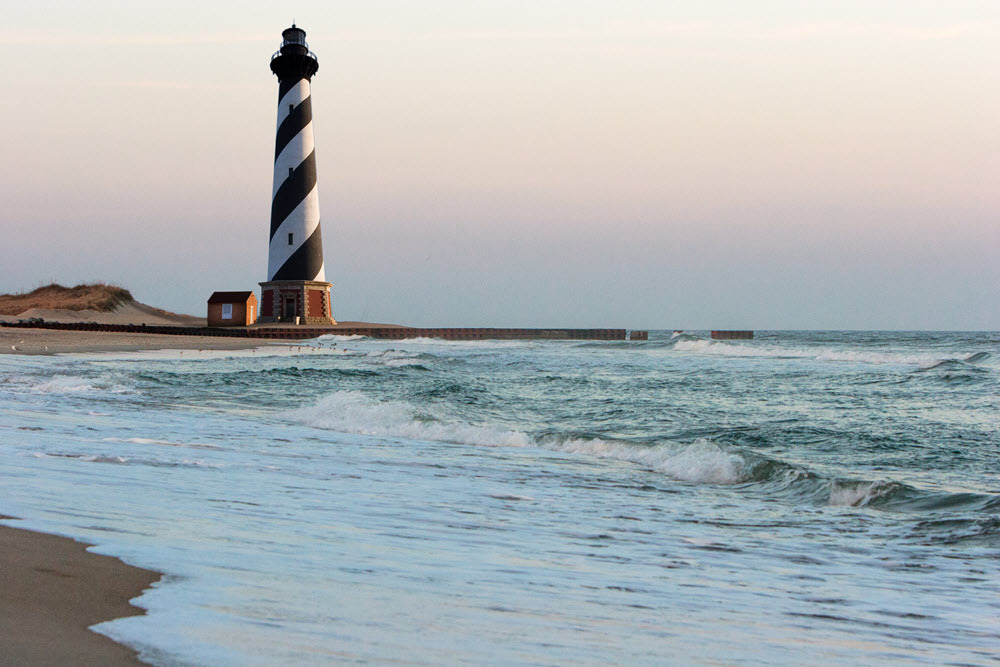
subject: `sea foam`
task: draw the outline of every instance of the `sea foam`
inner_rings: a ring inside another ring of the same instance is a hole
[[[338,391],[321,398],[318,402],[284,413],[288,419],[311,427],[361,435],[489,447],[536,448],[595,458],[626,462],[676,480],[696,484],[723,485],[752,485],[767,493],[773,493],[813,504],[861,507],[880,505],[903,489],[918,498],[927,493],[894,481],[848,479],[819,476],[804,468],[746,450],[699,438],[689,443],[667,442],[644,444],[597,438],[579,438],[554,436],[534,437],[524,432],[487,424],[471,424],[447,420],[429,407],[419,408],[403,401],[380,401],[358,391]]]
[[[2,379],[9,388],[24,390],[32,393],[64,395],[105,393],[116,394],[126,394],[139,393],[136,388],[125,383],[118,377],[106,373],[96,377],[86,377],[74,375],[56,374],[46,379],[35,376],[11,376]]]
[[[318,428],[353,434],[489,446],[507,446],[526,447],[535,444],[528,436],[517,431],[495,427],[445,422],[426,412],[421,414],[413,406],[401,401],[377,401],[358,391],[337,391],[320,399],[317,403],[291,411],[287,415],[291,420]]]
[[[448,421],[401,401],[378,401],[358,391],[339,391],[322,398],[316,403],[285,413],[289,419],[313,427],[354,434],[495,447],[536,447],[562,452],[630,462],[681,481],[715,484],[737,484],[747,480],[747,460],[741,455],[705,439],[699,439],[689,444],[673,443],[646,445],[597,439],[585,439],[550,437],[535,438],[523,432],[490,425],[477,425]]]

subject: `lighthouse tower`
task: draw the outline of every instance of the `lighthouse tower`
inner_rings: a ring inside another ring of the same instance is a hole
[[[330,283],[325,282],[310,92],[311,77],[318,71],[318,61],[305,42],[305,31],[293,25],[282,32],[283,41],[279,50],[271,57],[270,68],[278,78],[279,84],[267,280],[261,283],[260,322],[297,322],[305,324],[335,324],[330,307]]]

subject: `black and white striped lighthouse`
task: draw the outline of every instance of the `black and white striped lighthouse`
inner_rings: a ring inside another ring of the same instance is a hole
[[[267,281],[261,283],[260,322],[284,321],[311,324],[335,323],[330,306],[330,284],[325,280],[310,88],[311,78],[318,70],[318,60],[305,41],[305,31],[293,25],[282,32],[283,41],[280,48],[271,58],[270,69],[278,77],[279,86],[268,260]]]

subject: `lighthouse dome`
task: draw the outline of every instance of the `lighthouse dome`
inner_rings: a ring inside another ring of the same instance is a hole
[[[290,28],[285,29],[282,33],[283,41],[281,47],[282,53],[299,52],[299,48],[303,52],[308,52],[308,45],[305,39],[306,33],[303,29],[299,28],[293,24]],[[285,47],[293,47],[287,49]]]

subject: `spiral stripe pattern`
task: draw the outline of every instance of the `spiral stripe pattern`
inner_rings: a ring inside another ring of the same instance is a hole
[[[295,78],[279,78],[279,92],[269,245],[268,280],[290,280],[325,281],[312,120],[309,77],[302,76]]]

